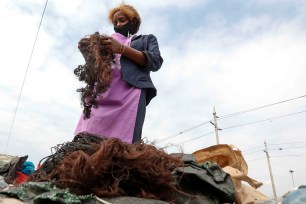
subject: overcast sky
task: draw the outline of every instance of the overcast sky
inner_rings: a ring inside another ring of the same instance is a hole
[[[152,0],[148,1],[130,0],[124,2],[134,5],[143,19],[139,34],[154,34],[158,39],[164,63],[160,71],[150,74],[159,92],[147,108],[147,114],[143,132],[143,136],[160,147],[169,146],[166,150],[170,153],[182,150],[187,154],[217,144],[213,126],[207,121],[211,120],[214,106],[219,117],[218,126],[224,130],[219,131],[220,142],[237,146],[242,151],[249,166],[249,176],[264,183],[259,190],[269,196],[273,195],[266,156],[263,151],[265,140],[268,145],[272,169],[278,196],[282,195],[295,186],[305,185],[306,159],[306,96],[306,2],[302,0],[235,0],[231,1],[195,0]],[[84,60],[77,48],[78,41],[86,35],[96,32],[109,35],[113,33],[112,25],[107,21],[107,11],[122,1],[82,0],[65,1],[59,0],[49,0],[46,9],[30,65],[26,76],[27,68],[31,52],[46,1],[37,0],[0,0],[1,47],[0,104],[0,152],[14,155],[28,155],[30,160],[36,164],[44,157],[51,154],[51,147],[73,139],[73,133],[81,112],[80,99],[76,89],[84,85],[74,76],[73,71],[79,64],[84,64]],[[26,78],[14,123],[13,119],[18,99],[25,75]],[[264,106],[273,103],[277,104],[236,115],[229,114]],[[203,123],[205,124],[183,134],[178,133]],[[166,141],[157,142],[169,136],[173,136]],[[289,170],[294,171],[292,180]]]

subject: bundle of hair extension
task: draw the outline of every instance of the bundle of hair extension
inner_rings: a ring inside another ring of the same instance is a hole
[[[68,143],[61,147],[63,150],[58,150],[55,154],[62,154],[69,148],[75,151],[68,151],[64,158],[58,159],[48,160],[48,165],[44,163],[41,168],[46,172],[37,176],[32,176],[31,181],[44,181],[52,181],[57,186],[61,188],[69,188],[71,192],[81,195],[92,193],[100,197],[130,196],[157,199],[172,202],[175,198],[176,193],[180,192],[175,183],[175,178],[171,171],[184,163],[180,157],[170,155],[152,145],[141,143],[129,144],[115,138],[110,139],[103,139],[99,142],[95,140],[84,149],[85,145],[75,146],[74,142],[70,144]],[[53,168],[47,167],[55,160]],[[81,136],[86,138],[86,135]],[[52,156],[55,158],[58,156]]]
[[[74,74],[78,77],[79,81],[83,81],[87,84],[85,87],[77,89],[77,92],[80,92],[81,96],[81,104],[83,108],[84,118],[85,119],[90,117],[91,107],[97,104],[96,102],[96,98],[98,94],[103,93],[107,90],[111,82],[111,63],[113,59],[113,54],[106,50],[101,41],[101,37],[104,37],[97,32],[88,37],[82,38],[78,44],[78,48],[82,54],[85,60],[85,65],[80,65],[74,70]]]
[[[58,167],[62,161],[68,154],[73,152],[77,150],[81,150],[81,151],[93,153],[95,150],[92,145],[93,144],[99,144],[103,139],[103,138],[87,133],[79,133],[79,134],[75,136],[73,140],[70,142],[64,143],[51,148],[51,152],[54,148],[55,152],[55,153],[40,160],[38,166],[40,166],[38,170],[33,174],[29,176],[28,181],[44,181],[48,180],[46,179],[47,175],[51,173],[54,169],[58,168]]]

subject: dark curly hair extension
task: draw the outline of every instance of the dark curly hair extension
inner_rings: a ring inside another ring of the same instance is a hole
[[[183,162],[180,157],[170,155],[152,145],[146,144],[140,142],[133,144],[125,143],[116,138],[105,139],[88,133],[83,133],[76,136],[73,141],[62,145],[55,154],[51,155],[47,159],[36,172],[29,177],[28,181],[50,181],[60,188],[69,188],[70,191],[79,195],[84,195],[92,193],[100,197],[132,196],[137,197],[157,199],[172,202],[175,198],[176,193],[180,192],[179,186],[174,185],[175,178],[171,171],[178,166],[182,166]]]
[[[85,37],[80,40],[78,44],[78,48],[82,54],[85,60],[85,65],[80,65],[74,70],[74,74],[78,77],[79,81],[83,81],[87,84],[85,87],[77,89],[77,92],[80,92],[81,96],[81,104],[83,108],[84,118],[85,119],[89,118],[90,116],[92,106],[97,105],[96,97],[100,94],[105,92],[108,88],[111,82],[111,65],[113,58],[113,54],[105,49],[106,48],[102,45],[101,38],[104,37],[97,32],[87,37]]]

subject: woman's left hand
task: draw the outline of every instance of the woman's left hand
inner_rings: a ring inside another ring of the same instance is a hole
[[[108,51],[117,54],[115,53],[122,54],[120,53],[122,50],[122,46],[125,46],[123,45],[115,39],[114,38],[109,36],[104,36],[106,37],[101,37],[102,39],[102,43]]]

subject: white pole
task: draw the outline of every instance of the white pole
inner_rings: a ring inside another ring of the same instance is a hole
[[[218,131],[219,129],[218,128],[217,121],[217,117],[215,109],[215,105],[213,109],[214,123],[215,129],[216,139],[216,143],[219,144],[219,138]]]
[[[264,152],[266,153],[268,164],[270,176],[271,180],[273,193],[275,202],[278,203],[278,201],[276,191],[273,177],[272,172],[270,161],[270,157],[268,153],[267,144],[265,140],[264,142],[265,148]]]

